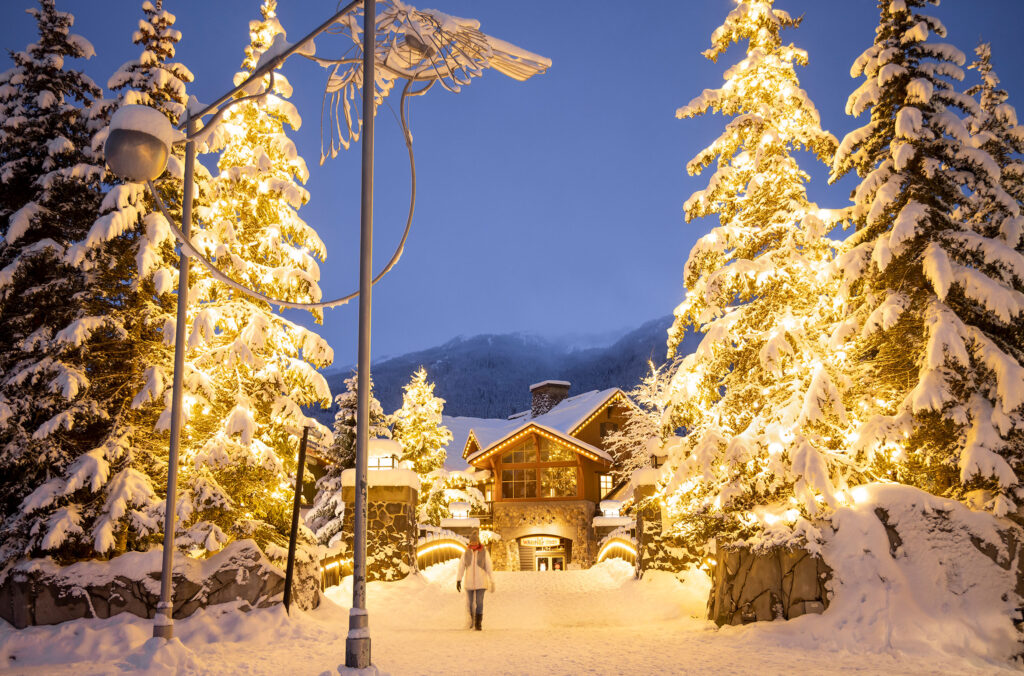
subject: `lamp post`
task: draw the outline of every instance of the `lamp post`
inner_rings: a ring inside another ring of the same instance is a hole
[[[345,666],[352,668],[365,668],[371,664],[371,651],[366,604],[367,503],[367,481],[370,384],[370,353],[372,298],[372,249],[374,166],[375,47],[376,33],[375,28],[376,0],[364,0],[363,61],[363,127],[361,167],[359,302],[358,327],[356,472],[354,491],[354,518],[353,595],[345,653]]]
[[[412,198],[405,234],[389,264],[374,279],[372,269],[375,98],[379,65],[382,78],[425,83],[423,88],[410,94],[408,84],[404,92],[402,122],[412,165],[411,136],[405,124],[404,96],[424,94],[435,82],[454,92],[488,66],[521,81],[546,70],[551,61],[479,32],[477,21],[448,17],[433,10],[420,11],[406,5],[389,3],[391,15],[387,30],[402,34],[400,39],[384,39],[385,55],[377,55],[376,0],[353,0],[296,43],[261,61],[251,76],[207,106],[186,112],[186,150],[181,231],[177,228],[152,183],[165,170],[171,147],[182,136],[159,111],[139,105],[122,106],[112,118],[105,149],[107,163],[115,174],[134,182],[146,182],[180,247],[171,424],[161,594],[154,626],[154,637],[173,638],[173,558],[176,488],[182,417],[182,385],[190,257],[198,260],[214,278],[241,292],[277,306],[312,310],[338,306],[359,295],[358,383],[354,542],[353,599],[346,642],[346,667],[364,668],[370,666],[370,643],[366,605],[367,483],[372,285],[396,264],[411,225],[414,202]],[[200,119],[213,114],[207,128],[214,126],[230,106],[243,101],[261,99],[267,93],[232,98],[269,75],[295,52],[326,66],[333,65],[332,81],[341,66],[355,66],[352,59],[324,59],[309,53],[314,39],[360,5],[364,8],[361,69],[362,125],[359,292],[321,303],[299,303],[268,297],[229,278],[190,243],[196,145]],[[415,173],[413,167],[413,197],[415,193]]]

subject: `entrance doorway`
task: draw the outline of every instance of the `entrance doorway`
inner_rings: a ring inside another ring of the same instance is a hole
[[[560,571],[565,569],[565,558],[564,553],[557,554],[553,553],[540,553],[539,551],[535,557],[536,566],[535,570],[540,571]]]
[[[571,540],[557,536],[543,535],[522,536],[518,540],[520,559],[520,570],[542,572],[566,570],[568,564],[571,560]]]

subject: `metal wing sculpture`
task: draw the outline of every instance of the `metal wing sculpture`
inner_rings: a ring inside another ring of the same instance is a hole
[[[409,81],[402,95],[419,95],[437,83],[451,92],[457,92],[486,69],[492,68],[521,82],[545,71],[552,65],[550,60],[483,33],[477,20],[454,17],[435,10],[419,10],[398,0],[381,0],[376,19],[376,59],[375,106],[379,105],[391,92],[397,79]],[[321,150],[321,164],[358,140],[362,114],[357,109],[360,98],[357,93],[362,87],[362,37],[361,20],[356,13],[350,13],[328,31],[351,39],[352,44],[341,58],[329,59],[316,55],[306,56],[330,69],[322,110],[322,141],[330,140],[328,147]],[[421,89],[409,92],[411,83],[424,83]]]

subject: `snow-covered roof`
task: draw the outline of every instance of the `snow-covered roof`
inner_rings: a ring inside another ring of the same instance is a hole
[[[503,426],[509,425],[510,420],[498,419],[490,419],[462,416],[443,416],[442,423],[452,433],[452,440],[445,448],[446,458],[444,468],[449,471],[479,471],[465,463],[464,452],[470,432],[476,429],[483,429],[490,425],[495,424]]]
[[[367,486],[406,486],[419,491],[421,487],[421,483],[416,472],[410,469],[391,469],[379,470],[375,469],[367,472]],[[347,469],[342,472],[342,487],[355,486],[356,473],[355,469]]]
[[[535,389],[548,385],[554,385],[567,387],[571,387],[571,383],[567,381],[555,380],[546,380],[541,382],[530,385],[529,389],[532,391]]]
[[[398,442],[391,439],[381,438],[371,438],[368,444],[368,457],[376,458],[399,457],[404,453],[402,447]]]
[[[507,439],[529,427],[534,426],[589,452],[598,457],[611,462],[612,458],[607,452],[575,438],[575,434],[591,415],[600,410],[617,394],[628,400],[619,388],[610,388],[603,390],[595,390],[564,399],[546,413],[532,418],[524,418],[518,414],[509,420],[481,419],[468,430],[463,445],[463,454],[467,461],[471,462]],[[479,448],[470,455],[466,456],[470,438],[474,440]]]

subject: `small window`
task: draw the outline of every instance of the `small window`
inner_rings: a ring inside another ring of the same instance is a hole
[[[602,438],[610,434],[618,431],[618,424],[613,422],[600,422],[600,435]]]
[[[389,469],[395,469],[395,456],[378,456],[376,457],[367,457],[368,469],[378,470]]]
[[[601,474],[599,477],[599,482],[600,496],[603,498],[610,493],[613,487],[612,480],[612,476],[608,474]]]

